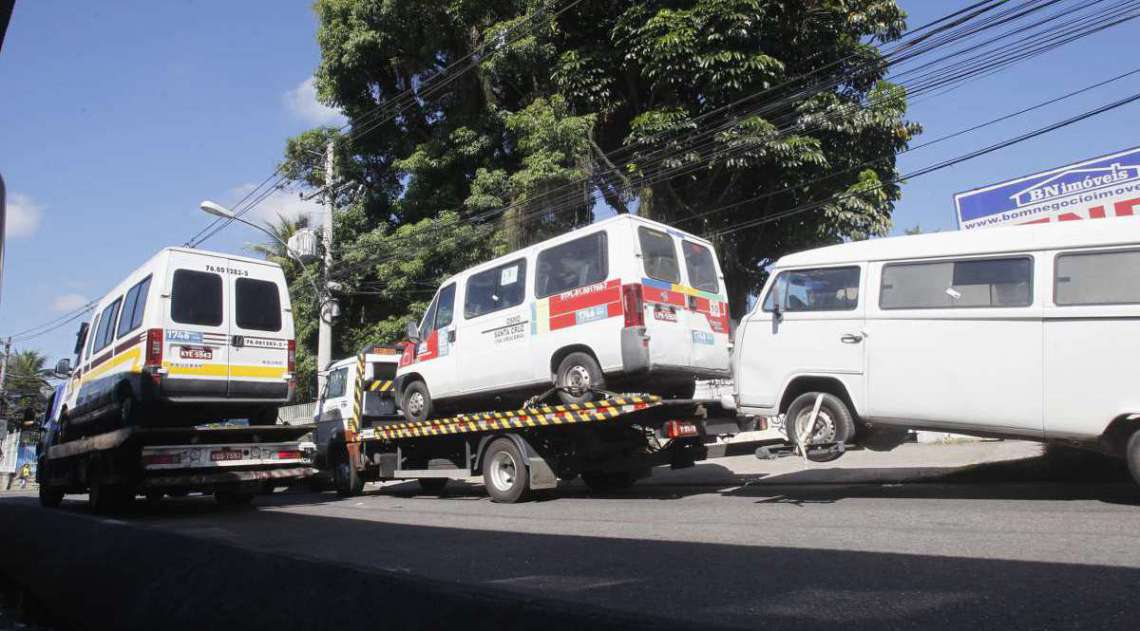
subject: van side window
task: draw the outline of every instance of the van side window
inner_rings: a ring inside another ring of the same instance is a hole
[[[464,317],[470,319],[521,304],[525,298],[526,272],[526,259],[520,259],[473,275],[467,280],[464,305]]]
[[[222,277],[218,274],[180,269],[173,273],[171,304],[171,317],[176,323],[211,326],[220,325],[223,321]]]
[[[98,336],[97,333],[101,320],[98,313],[97,315],[92,321],[92,323],[87,335],[88,335],[87,353],[86,354],[85,359],[90,359],[94,352],[96,341]]]
[[[325,398],[327,399],[343,397],[346,390],[348,367],[342,367],[329,373],[326,385],[326,389]]]
[[[269,281],[246,278],[238,278],[235,283],[235,320],[238,328],[274,332],[281,330],[282,322],[280,298],[277,284]]]
[[[452,324],[454,313],[454,302],[456,285],[452,283],[443,288],[440,292],[434,316],[434,329],[439,330]]]
[[[114,331],[116,318],[123,301],[123,299],[119,298],[105,308],[101,314],[99,327],[96,336],[94,352],[97,352],[107,347],[114,338]]]
[[[604,281],[608,275],[607,239],[604,230],[546,249],[538,254],[536,276],[536,297],[541,298]]]
[[[682,246],[690,285],[696,289],[712,293],[719,293],[719,284],[716,269],[711,250],[705,246],[683,239]]]
[[[783,312],[839,311],[852,310],[857,309],[859,296],[860,271],[859,267],[841,267],[784,271],[780,273],[765,299],[762,307],[765,312],[773,311],[774,295],[778,295]]]
[[[656,280],[673,283],[680,282],[679,268],[673,238],[666,233],[644,227],[639,227],[639,240],[641,248],[645,273],[651,278]]]
[[[1063,254],[1056,257],[1055,270],[1054,303],[1061,306],[1090,305],[1140,304],[1140,279],[1135,272],[1140,263],[1140,251],[1108,251],[1104,252],[1074,253]]]
[[[883,266],[880,296],[880,309],[964,308],[993,307],[1028,307],[1032,301],[1032,260],[1027,257],[1000,259],[975,259],[939,262],[923,262],[891,264]]]
[[[117,331],[117,337],[121,337],[138,328],[142,322],[151,277],[150,276],[136,284],[127,292],[123,306],[122,314]]]

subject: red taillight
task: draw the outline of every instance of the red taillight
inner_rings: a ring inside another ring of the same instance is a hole
[[[694,423],[685,421],[679,421],[673,420],[665,423],[664,430],[666,437],[672,439],[684,437],[693,437],[699,435],[699,429]]]
[[[163,329],[150,329],[147,331],[145,355],[145,367],[150,368],[161,368],[163,360]]]
[[[146,455],[142,458],[144,466],[161,465],[171,465],[180,464],[181,459],[179,454],[153,454],[151,455]]]
[[[277,451],[275,455],[276,459],[283,460],[289,460],[302,459],[303,455],[301,451],[297,450],[284,450],[280,451]]]
[[[627,328],[644,326],[644,319],[642,285],[638,284],[631,284],[622,286],[622,297],[624,313],[624,326]]]
[[[289,339],[287,346],[287,370],[290,374],[295,372],[296,348],[295,340]]]

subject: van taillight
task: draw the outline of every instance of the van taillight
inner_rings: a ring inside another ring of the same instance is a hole
[[[295,372],[296,345],[294,339],[289,339],[287,345],[287,370],[290,374]]]
[[[161,368],[163,360],[163,329],[150,329],[147,331],[145,355],[145,367],[152,368]]]
[[[628,328],[644,326],[644,319],[642,286],[639,284],[630,284],[622,286],[622,295],[624,314],[624,326]]]

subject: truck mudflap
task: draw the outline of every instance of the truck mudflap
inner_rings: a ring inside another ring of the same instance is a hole
[[[139,484],[140,488],[190,487],[198,488],[219,485],[223,485],[307,478],[317,473],[315,468],[307,466],[284,468],[284,469],[216,471],[201,473],[182,473],[147,477]]]
[[[635,413],[646,413],[651,410],[659,410],[674,403],[691,405],[692,402],[667,402],[655,395],[620,395],[600,401],[578,404],[556,405],[543,405],[506,412],[485,412],[459,415],[420,422],[401,421],[381,424],[361,430],[357,435],[358,440],[389,440],[403,438],[463,434],[502,430],[547,427],[575,424],[597,423],[618,420],[633,420]]]

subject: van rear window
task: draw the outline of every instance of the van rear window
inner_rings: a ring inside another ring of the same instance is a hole
[[[682,244],[690,285],[696,289],[712,293],[719,293],[719,284],[715,265],[712,253],[710,249],[694,242],[683,240]]]
[[[223,321],[222,277],[218,274],[180,269],[173,273],[171,304],[171,318],[175,323],[209,326],[219,326]]]
[[[1056,258],[1054,302],[1060,306],[1093,305],[1140,304],[1140,277],[1136,273],[1140,260],[1140,251],[1105,251],[1103,252],[1073,253],[1060,255]]]
[[[639,238],[645,273],[651,278],[656,280],[673,283],[680,283],[680,273],[673,239],[669,234],[641,226],[639,230]]]
[[[281,330],[281,307],[278,286],[272,282],[247,278],[238,278],[235,284],[236,323],[239,328],[246,329],[275,332]]]
[[[608,265],[606,233],[602,231],[546,249],[537,255],[536,292],[538,298],[542,298],[592,284],[604,281],[608,274]]]
[[[891,264],[883,266],[880,296],[880,309],[976,308],[995,307],[1005,308],[1029,306],[1032,302],[1032,259],[1019,257],[1003,259],[972,259],[953,261]]]

